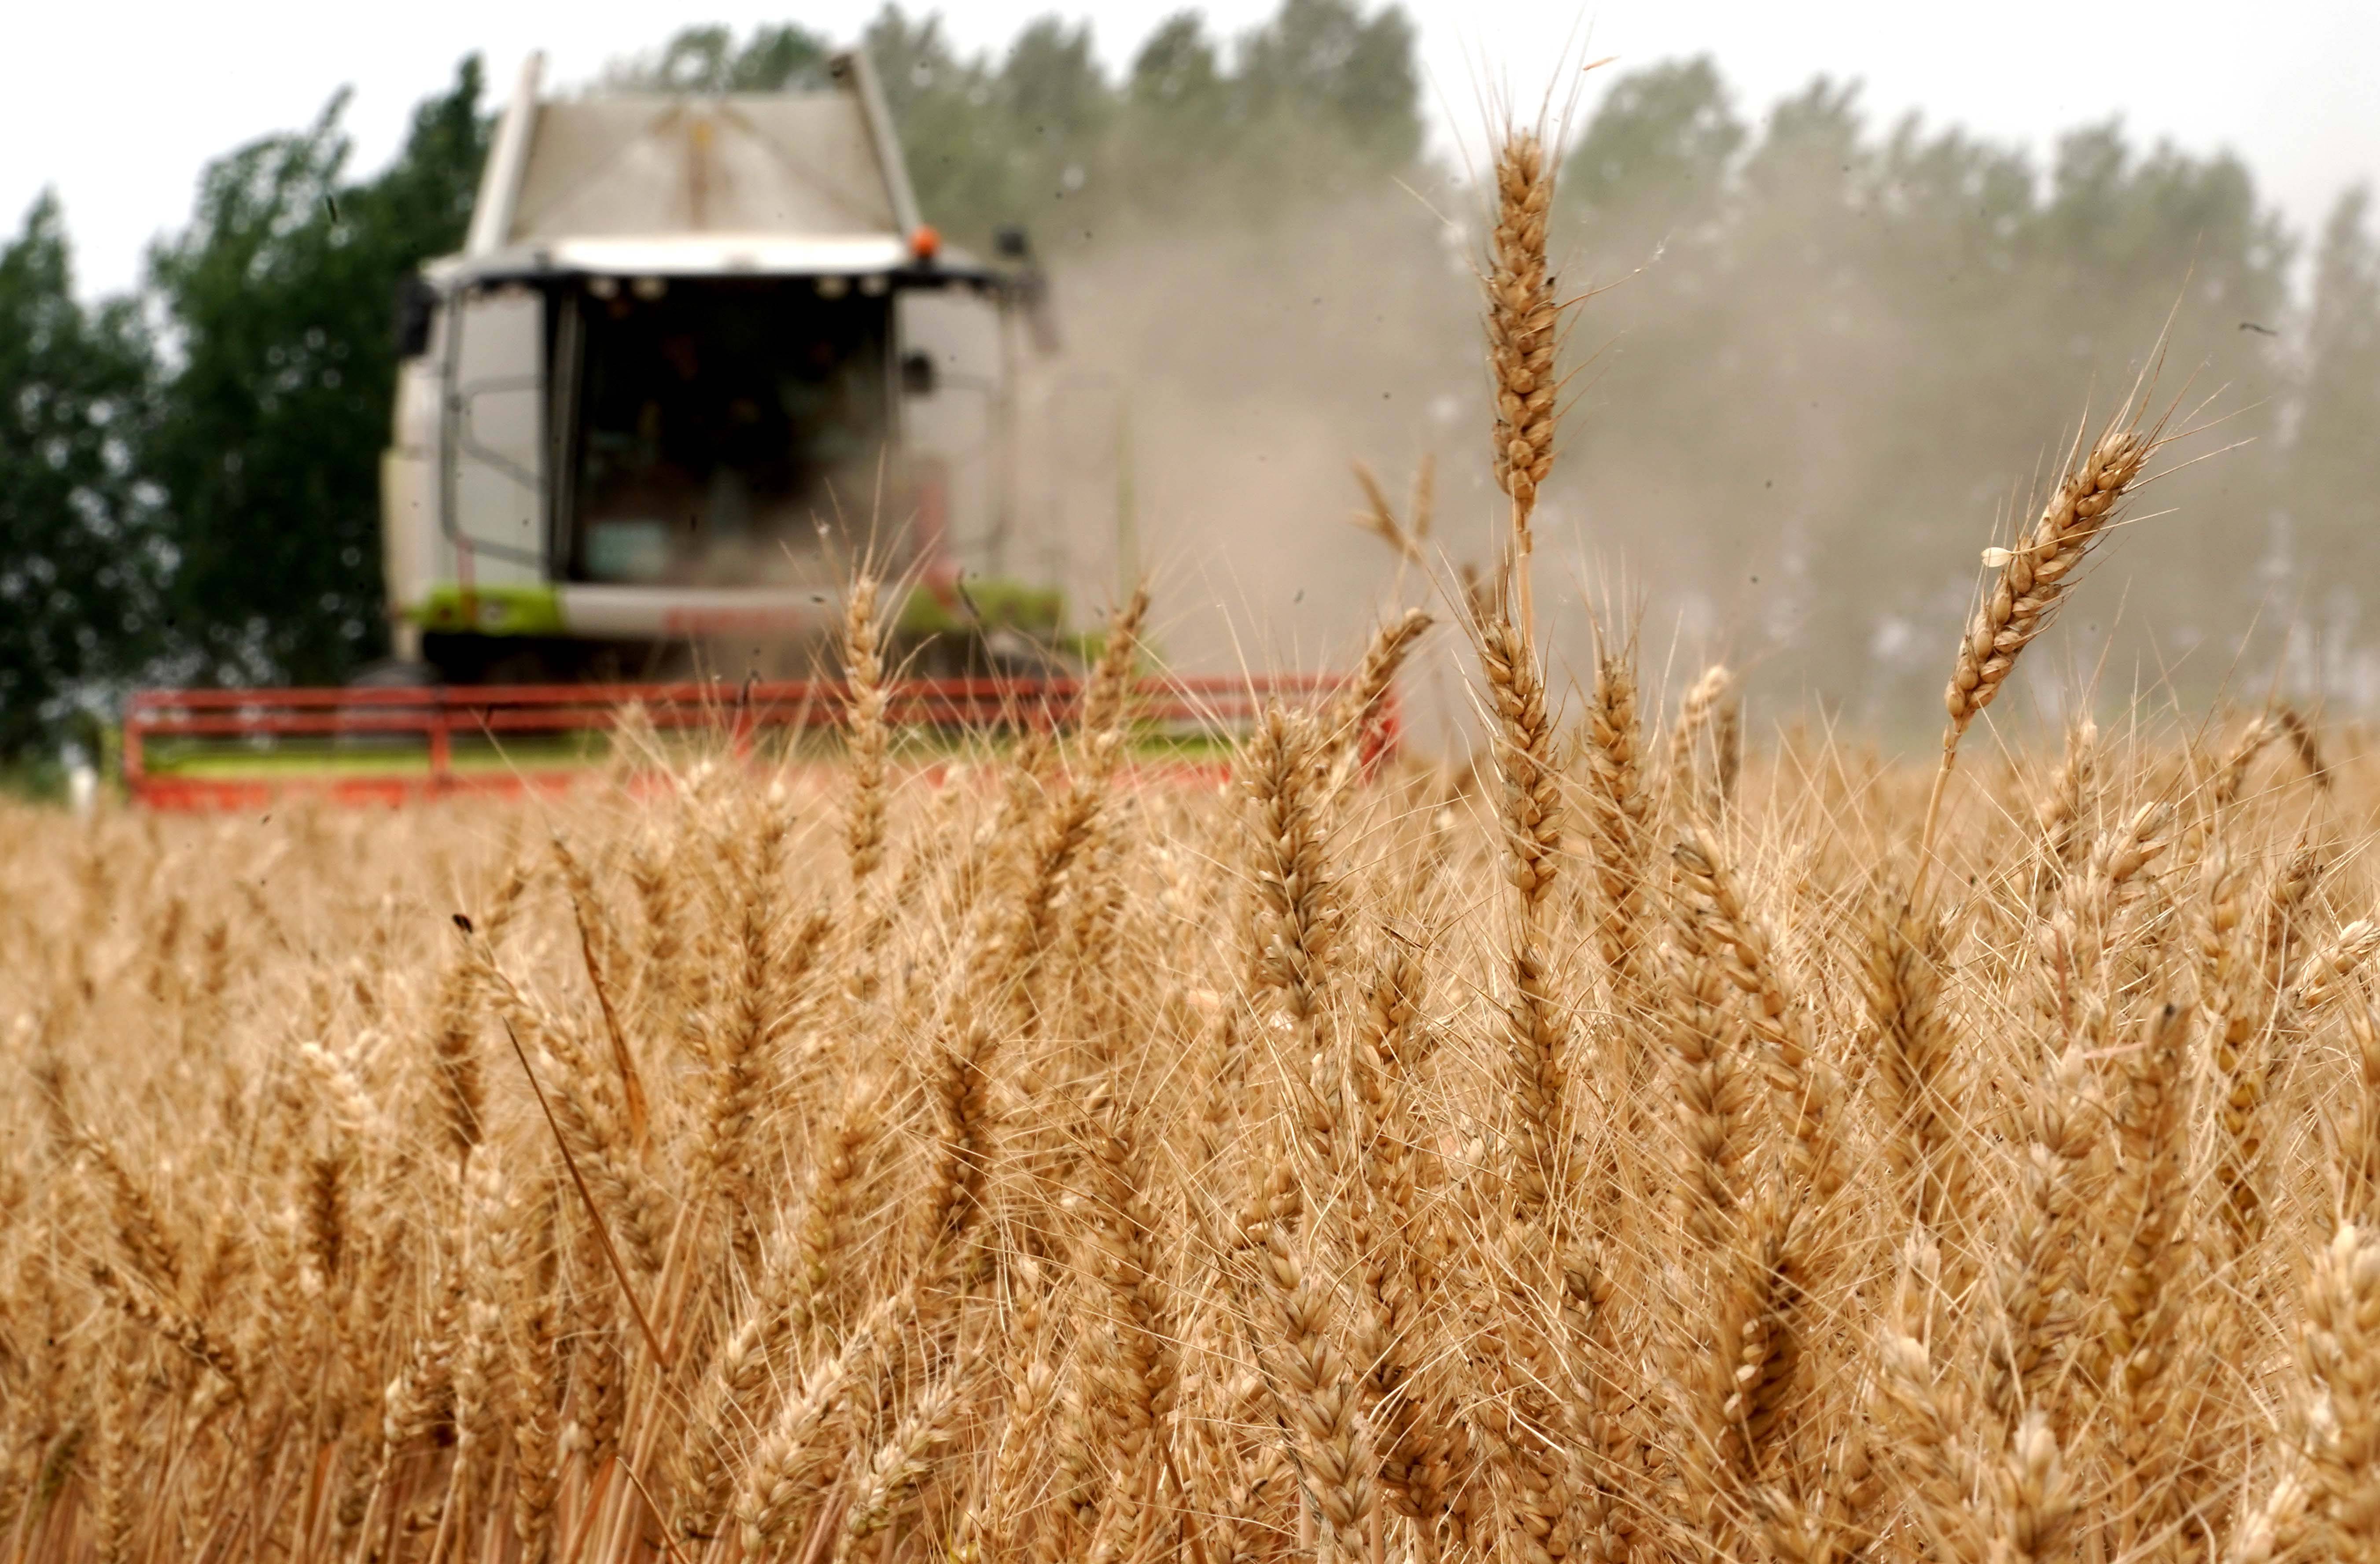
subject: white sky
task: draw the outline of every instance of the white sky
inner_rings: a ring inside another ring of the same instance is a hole
[[[2380,178],[2380,0],[2271,0],[2260,5],[2180,0],[1403,0],[1419,23],[1433,110],[1460,132],[1475,126],[1482,75],[1534,103],[1565,39],[1582,36],[1585,56],[1618,55],[1621,67],[1688,53],[1713,52],[1748,117],[1819,71],[1863,79],[1872,115],[1920,108],[1930,118],[2041,147],[2060,128],[2119,113],[2139,140],[2168,136],[2193,151],[2237,150],[2299,228],[2310,228],[2348,182]],[[12,233],[42,186],[61,191],[86,296],[130,285],[149,238],[185,222],[203,162],[257,135],[306,123],[342,83],[356,89],[347,121],[357,139],[359,172],[393,153],[413,103],[444,84],[462,53],[481,50],[500,94],[530,48],[547,49],[552,77],[582,80],[613,56],[650,47],[684,22],[785,18],[786,6],[707,0],[660,7],[629,0],[411,0],[383,6],[326,6],[319,0],[223,0],[212,5],[12,0],[0,70],[0,226]],[[1089,16],[1102,55],[1119,65],[1181,0],[954,0],[942,7],[951,34],[966,49],[1001,44],[1035,14]],[[840,42],[855,36],[877,0],[813,0],[791,15]],[[1227,35],[1263,18],[1276,0],[1212,0],[1209,26]]]

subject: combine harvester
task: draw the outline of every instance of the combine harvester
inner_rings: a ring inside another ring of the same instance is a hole
[[[1017,526],[1021,389],[1027,359],[1054,351],[1041,277],[1022,230],[1003,231],[991,264],[948,248],[920,217],[883,100],[864,55],[834,58],[830,87],[811,93],[542,98],[533,56],[494,136],[463,253],[426,266],[399,303],[401,365],[382,480],[383,566],[396,655],[349,689],[143,690],[129,703],[122,766],[132,796],[156,806],[247,808],[294,788],[361,802],[569,784],[609,753],[608,734],[631,708],[662,734],[722,734],[738,749],[784,749],[841,716],[836,686],[799,676],[820,665],[856,554],[915,587],[896,617],[893,649],[922,679],[894,690],[893,720],[949,733],[1068,720],[1080,661],[1060,584],[1003,576]],[[1146,733],[1181,746],[1245,721],[1263,698],[1321,699],[1341,681],[1148,680],[1135,713]]]

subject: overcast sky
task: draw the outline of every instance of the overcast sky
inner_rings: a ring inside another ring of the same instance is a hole
[[[2119,114],[2140,139],[2169,137],[2193,151],[2237,150],[2297,225],[2309,228],[2347,183],[2380,179],[2380,0],[1403,0],[1419,23],[1433,114],[1471,130],[1483,79],[1533,103],[1562,42],[1626,66],[1708,50],[1751,114],[1820,71],[1862,79],[1872,114],[1907,110],[2040,147],[2059,128]],[[131,285],[149,238],[185,221],[202,163],[254,136],[307,122],[342,83],[356,90],[348,117],[363,171],[392,154],[412,103],[444,83],[463,52],[481,50],[501,91],[530,49],[544,48],[555,78],[583,80],[612,57],[651,46],[677,24],[712,18],[743,26],[791,16],[841,42],[856,34],[877,0],[810,0],[799,9],[734,0],[659,7],[628,0],[406,0],[406,4],[325,6],[319,0],[225,0],[210,5],[18,0],[0,67],[0,219],[10,232],[44,185],[62,193],[86,296]],[[1177,0],[959,0],[944,8],[950,32],[967,49],[1000,45],[1038,13],[1089,17],[1103,57],[1120,65]],[[1214,30],[1228,35],[1260,20],[1278,0],[1218,0],[1207,8]]]

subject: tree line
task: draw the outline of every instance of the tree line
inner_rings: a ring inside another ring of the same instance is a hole
[[[2210,641],[2236,633],[2278,591],[2330,629],[2331,680],[2356,681],[2354,580],[2380,564],[2380,267],[2367,191],[2349,191],[2311,238],[2289,231],[2235,157],[2135,146],[2114,122],[2069,133],[2047,164],[1951,128],[1872,124],[1852,86],[1822,80],[1748,121],[1710,60],[1660,63],[1617,78],[1569,139],[1557,203],[1558,245],[1577,285],[1616,285],[1578,316],[1573,448],[1548,504],[1625,557],[1698,631],[1764,657],[1852,707],[1882,710],[1924,683],[1898,625],[1940,624],[1940,602],[1968,590],[1955,547],[2095,384],[2113,395],[2172,313],[2171,385],[2224,392],[2210,441],[2254,443],[2173,480],[2194,503],[2145,568],[2166,624]],[[38,751],[133,680],[337,683],[385,650],[375,491],[395,370],[391,301],[407,271],[460,245],[492,124],[477,57],[417,108],[399,154],[378,173],[356,173],[339,93],[310,127],[261,139],[209,164],[187,225],[153,249],[137,296],[86,305],[75,297],[64,214],[45,195],[0,249],[0,755]],[[928,218],[967,245],[1021,220],[1060,268],[1130,238],[1305,224],[1342,204],[1402,200],[1399,244],[1443,247],[1444,217],[1400,192],[1447,172],[1428,166],[1412,24],[1398,8],[1287,0],[1263,27],[1225,41],[1190,13],[1163,23],[1114,75],[1102,68],[1086,26],[1044,18],[994,54],[959,51],[936,18],[888,6],[866,30]],[[687,29],[604,73],[603,88],[776,91],[821,79],[826,41],[791,26]],[[1451,277],[1439,373],[1470,362],[1468,298]],[[1861,581],[1854,612],[1826,583]]]
[[[2160,512],[2107,557],[2131,581],[2084,638],[2197,689],[2269,677],[2234,660],[2253,627],[2292,626],[2295,694],[2357,706],[2380,701],[2371,630],[2355,620],[2380,558],[2380,278],[2367,188],[2346,190],[2311,237],[2290,231],[2235,156],[2135,144],[2113,119],[2064,133],[2042,158],[1912,117],[1873,125],[1851,85],[1820,80],[1747,124],[1710,61],[1659,64],[1618,80],[1577,138],[1565,167],[1566,222],[1583,273],[1618,285],[1581,339],[1611,351],[1585,370],[1571,503],[1591,523],[1630,514],[1670,524],[1645,527],[1631,558],[1699,604],[1711,633],[1866,721],[1925,709],[1940,682],[1939,647],[1914,629],[1957,618],[1973,587],[1975,560],[1959,540],[2035,495],[2026,482],[2087,418],[2104,417],[2143,374],[2178,434],[2145,510]]]

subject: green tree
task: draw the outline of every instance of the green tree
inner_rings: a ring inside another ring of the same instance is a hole
[[[1161,22],[1135,55],[1121,92],[1114,181],[1129,208],[1160,221],[1196,221],[1212,202],[1218,171],[1239,164],[1243,128],[1238,122],[1233,86],[1197,12],[1181,12]]]
[[[190,228],[152,254],[152,279],[179,353],[162,414],[145,452],[145,468],[164,489],[178,560],[172,593],[206,677],[337,683],[385,645],[378,522],[378,462],[388,437],[395,364],[389,313],[401,278],[427,259],[456,249],[466,228],[486,139],[477,57],[461,64],[451,90],[418,108],[403,152],[382,176],[359,183],[344,177],[350,145],[341,126],[342,92],[308,130],[266,138],[210,165]]]
[[[2369,187],[2359,186],[2342,194],[2328,215],[2315,250],[2304,367],[2298,397],[2301,411],[2289,454],[2289,495],[2303,547],[2347,566],[2350,577],[2369,583],[2380,556],[2380,249],[2370,228],[2373,198]]]
[[[1090,28],[1086,24],[1071,28],[1054,18],[1043,18],[1027,25],[1008,50],[1002,68],[996,103],[1026,136],[1043,142],[1079,147],[1096,139],[1106,127],[1112,106],[1111,93],[1092,53]]]
[[[1713,61],[1707,55],[1653,66],[1616,80],[1566,159],[1559,186],[1567,205],[1593,212],[1597,221],[1670,221],[1689,211],[1714,207],[1749,131],[1732,111],[1727,90]]]
[[[1861,85],[1819,77],[1799,93],[1779,102],[1771,109],[1762,138],[1751,149],[1741,172],[1744,187],[1756,204],[1747,211],[1774,211],[1799,200],[1836,204],[1847,199],[1869,159],[1864,122],[1857,103]]]
[[[1126,87],[1127,102],[1147,115],[1136,133],[1180,127],[1210,136],[1230,113],[1230,91],[1214,47],[1198,12],[1186,11],[1172,15],[1152,32],[1134,56]]]
[[[1556,499],[1629,527],[1621,550],[1682,600],[1689,629],[1875,721],[1928,712],[1940,677],[1937,626],[1964,610],[1976,545],[1996,519],[2028,508],[2025,479],[2060,457],[2080,419],[2099,418],[2134,384],[2170,316],[2162,396],[2222,387],[2220,443],[2252,443],[2159,481],[2154,546],[2107,555],[2156,612],[2123,620],[2125,636],[2159,635],[2164,654],[2239,635],[2265,588],[2252,570],[2209,571],[2203,562],[2252,552],[2274,491],[2270,430],[2283,381],[2265,337],[2236,327],[2281,318],[2288,239],[2236,158],[2135,148],[2115,124],[2066,136],[2046,173],[2017,150],[1905,117],[1879,133],[1861,112],[1855,85],[1820,79],[1773,106],[1756,136],[1742,136],[1708,62],[1681,62],[1618,78],[1568,158],[1560,205],[1590,280],[1621,285],[1579,314],[1578,345],[1603,350],[1580,382],[1572,462],[1557,474]],[[2086,617],[2075,626],[2087,639],[2111,628]],[[2120,649],[2155,658],[2143,637]]]
[[[1006,143],[1010,200],[1043,198],[1054,207],[1071,205],[1075,209],[1103,200],[1104,170],[1100,166],[1115,106],[1114,95],[1092,54],[1089,26],[1068,27],[1052,17],[1029,23],[1012,44],[1002,62],[989,105],[1005,123],[992,131]]]
[[[998,225],[1041,214],[1019,210],[1010,189],[1004,152],[985,111],[994,92],[990,69],[982,61],[963,61],[950,47],[938,16],[914,19],[899,6],[887,3],[867,28],[862,42],[882,83],[890,112],[897,126],[920,209],[927,220],[961,243],[982,247]]]
[[[962,242],[981,246],[1000,225],[1022,222],[1056,248],[1079,248],[1124,220],[1157,226],[1210,222],[1220,210],[1256,220],[1312,200],[1382,184],[1418,158],[1423,138],[1412,24],[1394,5],[1366,14],[1349,0],[1286,0],[1272,18],[1239,40],[1229,69],[1194,12],[1172,16],[1141,47],[1123,84],[1109,83],[1096,62],[1087,28],[1046,18],[1029,24],[998,59],[960,57],[948,44],[939,18],[885,6],[864,38],[886,90],[925,215]]]
[[[55,195],[44,193],[30,209],[21,232],[0,249],[0,758],[13,760],[55,738],[74,709],[99,706],[109,685],[131,674],[158,646],[158,590],[170,559],[134,465],[150,406],[151,351],[133,306],[123,300],[89,311],[72,293],[69,250]]]
[[[1237,77],[1247,117],[1269,134],[1295,139],[1300,128],[1312,129],[1369,171],[1395,170],[1409,164],[1419,152],[1423,137],[1412,24],[1402,9],[1392,4],[1367,17],[1350,0],[1284,0],[1273,18],[1242,40]]]
[[[616,91],[682,92],[758,92],[811,90],[825,86],[830,51],[820,36],[794,23],[759,25],[739,43],[730,27],[715,24],[687,27],[672,37],[656,54],[613,66],[604,74],[605,86]]]

